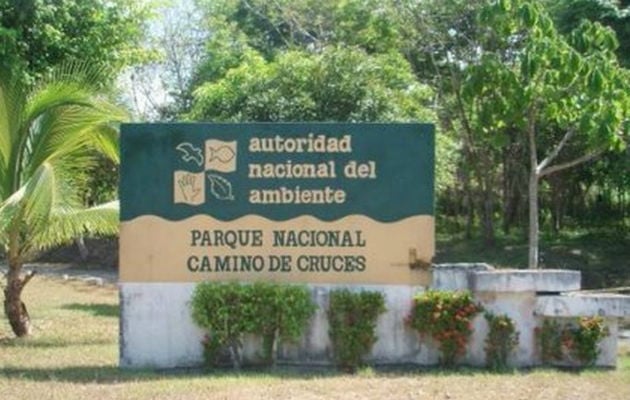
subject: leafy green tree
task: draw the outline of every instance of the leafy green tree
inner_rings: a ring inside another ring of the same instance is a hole
[[[272,1],[260,0],[200,0],[200,6],[205,10],[210,30],[217,31],[216,27],[223,27],[227,24],[244,35],[248,44],[269,59],[279,50],[285,50],[298,47],[303,48],[320,49],[331,44],[360,47],[369,53],[383,53],[399,47],[400,33],[394,17],[393,0],[276,0]]]
[[[355,48],[371,55],[398,52],[399,33],[396,26],[390,1],[367,0],[282,0],[270,2],[262,0],[200,0],[199,7],[204,13],[208,39],[206,44],[207,54],[194,75],[191,84],[191,91],[204,84],[222,79],[228,71],[239,66],[253,51],[267,61],[272,61],[284,51],[301,51],[312,54],[317,53],[328,47]]]
[[[495,102],[497,93],[491,89],[477,92],[471,101],[463,96],[463,88],[468,67],[478,62],[479,49],[492,47],[492,51],[507,55],[507,49],[498,43],[484,43],[482,34],[483,28],[477,17],[486,0],[429,0],[421,2],[406,0],[395,3],[396,13],[403,38],[401,51],[410,61],[419,80],[426,82],[434,89],[441,131],[457,144],[456,150],[451,152],[451,165],[457,166],[449,187],[438,188],[438,204],[444,205],[443,212],[448,213],[466,211],[466,236],[471,237],[475,215],[479,216],[482,238],[487,247],[495,244],[495,221],[502,176],[504,181],[503,187],[510,188],[514,186],[509,178],[516,176],[508,166],[514,164],[519,165],[515,150],[519,147],[518,138],[507,126],[495,124],[499,120],[493,114],[502,110],[487,108],[486,104]],[[500,76],[491,75],[495,85],[500,85]]]
[[[466,69],[466,79],[462,94],[467,102],[474,102],[479,93],[491,91],[495,94],[476,111],[480,115],[492,115],[491,132],[502,126],[512,127],[526,139],[529,152],[529,268],[538,268],[539,214],[538,195],[540,180],[552,174],[591,160],[608,150],[623,147],[622,136],[627,132],[630,107],[628,92],[628,71],[619,66],[614,52],[617,44],[613,31],[595,23],[585,22],[567,38],[558,33],[549,15],[538,1],[499,1],[482,8],[481,19],[486,27],[487,43],[503,43],[504,48],[513,48],[510,54],[493,52],[493,47],[481,48],[478,62]]]
[[[41,81],[31,89],[25,89],[20,80],[0,80],[0,241],[4,247],[8,268],[4,290],[4,310],[16,336],[24,336],[31,333],[30,317],[21,298],[22,291],[34,274],[21,275],[23,264],[41,250],[67,242],[78,236],[88,233],[99,234],[112,234],[118,231],[118,207],[116,202],[85,209],[81,197],[83,173],[95,162],[95,149],[118,161],[116,121],[126,118],[124,113],[98,94],[93,84],[94,76],[77,66],[60,70],[50,78]]]
[[[273,61],[266,61],[256,50],[248,50],[239,66],[228,70],[222,79],[207,82],[195,90],[193,108],[188,118],[224,121],[379,121],[430,119],[431,115],[425,108],[431,97],[431,91],[425,86],[417,83],[405,59],[395,53],[371,56],[359,49],[329,47],[315,54],[304,51],[290,51],[279,54]]]
[[[10,71],[28,85],[33,84],[37,79],[50,72],[56,66],[72,61],[89,60],[94,69],[101,69],[100,79],[110,82],[122,68],[146,58],[147,53],[140,44],[144,34],[144,25],[150,13],[149,3],[131,0],[1,0],[0,5],[0,67],[4,71]]]

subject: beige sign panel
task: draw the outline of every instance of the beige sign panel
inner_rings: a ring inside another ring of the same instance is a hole
[[[289,221],[277,222],[253,215],[224,223],[207,216],[195,216],[183,221],[170,221],[154,216],[143,216],[121,225],[120,258],[121,267],[120,278],[122,282],[168,282],[215,281],[267,281],[313,283],[413,284],[417,285],[426,284],[430,276],[426,268],[434,253],[433,216],[416,216],[392,223],[382,223],[363,216],[350,216],[334,222],[322,222],[310,216],[302,216]]]

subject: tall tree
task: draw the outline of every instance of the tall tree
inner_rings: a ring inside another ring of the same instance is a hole
[[[490,48],[479,48],[479,61],[466,69],[466,84],[463,90],[470,102],[479,94],[489,90],[495,93],[494,100],[483,105],[479,112],[493,114],[496,123],[514,127],[527,141],[529,153],[529,181],[528,188],[529,210],[529,268],[538,268],[538,251],[539,234],[538,195],[540,180],[549,175],[575,166],[588,161],[611,149],[623,147],[622,138],[627,131],[630,112],[628,71],[620,67],[614,53],[617,43],[613,31],[596,23],[585,22],[569,36],[563,36],[556,29],[549,15],[538,1],[498,1],[483,8],[481,16],[489,43],[502,42],[513,49],[511,59],[507,60]]]
[[[60,70],[50,78],[41,81],[31,89],[25,89],[21,80],[0,81],[0,242],[4,247],[8,265],[4,295],[4,309],[14,333],[18,336],[31,334],[30,317],[21,297],[23,289],[34,274],[22,275],[23,264],[41,250],[67,242],[78,236],[88,233],[112,234],[118,231],[118,211],[117,202],[85,209],[81,200],[82,176],[95,160],[95,148],[118,160],[115,122],[125,118],[125,113],[97,95],[92,76],[77,66]]]
[[[430,84],[437,94],[437,109],[443,132],[449,134],[458,142],[461,155],[455,159],[459,166],[458,180],[455,181],[458,195],[441,196],[442,202],[451,204],[463,201],[467,216],[466,235],[471,236],[475,214],[480,217],[480,226],[484,244],[491,247],[495,241],[495,217],[501,185],[501,171],[507,171],[506,164],[501,168],[504,158],[518,164],[518,159],[506,144],[512,142],[517,149],[519,140],[506,125],[500,123],[502,109],[486,107],[487,103],[495,103],[497,93],[491,90],[479,91],[471,98],[465,98],[463,92],[467,67],[478,62],[480,48],[491,46],[493,51],[509,60],[508,48],[501,44],[484,42],[482,26],[477,17],[479,10],[488,1],[482,0],[429,0],[421,2],[405,0],[396,2],[398,25],[403,37],[401,51],[410,60],[419,79]],[[491,76],[495,85],[500,85],[501,76]],[[509,188],[514,186],[511,181],[503,186]],[[508,178],[516,174],[503,174]]]

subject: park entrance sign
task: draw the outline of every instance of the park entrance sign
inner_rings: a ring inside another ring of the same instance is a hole
[[[535,332],[547,320],[565,322],[592,315],[601,315],[611,333],[617,331],[619,317],[628,318],[630,298],[576,295],[581,283],[578,271],[546,270],[496,270],[485,264],[430,264],[434,253],[434,127],[421,124],[347,124],[319,123],[255,124],[126,124],[121,128],[120,337],[120,366],[127,368],[164,368],[202,365],[207,331],[199,328],[191,317],[190,301],[198,281],[237,282],[269,281],[306,284],[317,307],[302,337],[294,343],[283,342],[275,349],[279,362],[301,365],[328,365],[334,362],[328,320],[330,294],[342,288],[377,291],[383,295],[386,309],[375,326],[376,342],[366,360],[375,364],[436,365],[440,356],[434,342],[419,343],[417,333],[406,324],[415,297],[424,290],[468,290],[486,310],[504,312],[514,321],[520,344],[512,355],[514,366],[534,366],[541,363]],[[463,361],[471,365],[484,365],[487,359],[483,350],[489,328],[481,316],[473,321],[473,333]],[[614,366],[616,362],[616,335],[612,334],[601,343],[597,365]],[[260,342],[246,336],[243,343],[244,362],[259,361]]]
[[[409,267],[429,265],[434,253],[434,134],[432,125],[418,124],[254,123],[248,124],[125,124],[121,130],[121,187],[120,282],[274,281],[278,282],[424,285],[428,279],[427,269]]]

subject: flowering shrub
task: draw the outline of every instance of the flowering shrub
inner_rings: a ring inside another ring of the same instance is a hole
[[[495,369],[503,369],[507,367],[507,359],[511,352],[518,346],[519,340],[519,333],[516,329],[514,322],[510,317],[505,314],[499,315],[490,312],[486,312],[484,316],[488,324],[488,334],[485,340],[485,344],[486,362],[489,367]]]
[[[561,326],[557,321],[544,320],[542,327],[535,328],[541,350],[541,356],[543,363],[548,363],[551,361],[576,360],[583,366],[590,366],[594,364],[599,353],[598,345],[609,334],[608,329],[605,327],[603,318],[596,316],[592,317],[580,317],[576,321]]]
[[[596,316],[594,317],[583,317],[579,318],[575,326],[567,328],[569,339],[565,345],[576,359],[580,361],[583,366],[590,366],[594,364],[599,353],[598,346],[602,339],[610,334],[604,324],[603,318]]]
[[[474,302],[470,293],[464,292],[427,291],[415,297],[411,313],[407,319],[408,325],[422,335],[428,334],[437,342],[441,355],[440,363],[444,366],[450,366],[454,365],[458,357],[464,354],[469,339],[472,333],[472,321],[475,316],[482,311],[482,307]]]

